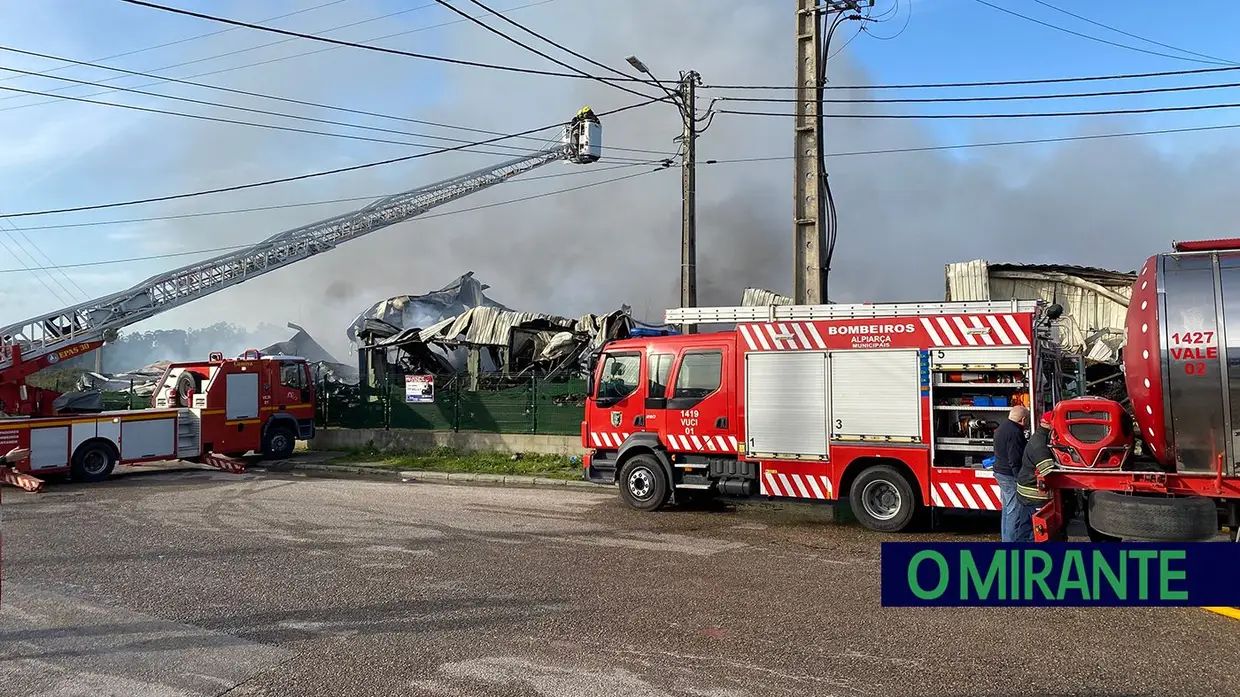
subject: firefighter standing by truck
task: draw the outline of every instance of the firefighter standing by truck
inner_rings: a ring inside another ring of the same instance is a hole
[[[1042,414],[1037,427],[1029,438],[1016,471],[1016,492],[1017,503],[1014,522],[1015,534],[1013,542],[1033,542],[1033,515],[1051,500],[1051,493],[1042,487],[1040,480],[1054,465],[1054,459],[1050,447],[1050,431],[1052,424],[1052,411],[1047,411]]]
[[[1015,542],[1016,524],[1016,517],[1019,513],[1019,505],[1016,494],[1016,476],[1026,444],[1025,428],[1028,420],[1029,410],[1020,405],[1012,407],[1006,420],[999,427],[994,436],[994,463],[992,470],[1001,492],[1001,542]]]

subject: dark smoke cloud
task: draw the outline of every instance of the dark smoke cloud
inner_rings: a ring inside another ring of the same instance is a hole
[[[1231,152],[1174,160],[1140,138],[1065,143],[1051,148],[1001,148],[832,158],[829,162],[841,229],[829,287],[839,301],[929,300],[943,296],[943,264],[981,257],[997,261],[1058,262],[1131,269],[1174,237],[1227,235],[1238,158]],[[345,328],[357,313],[386,296],[430,292],[469,270],[493,288],[487,294],[510,307],[569,315],[609,311],[626,302],[655,319],[678,299],[680,183],[676,169],[536,201],[404,224],[178,310],[152,323],[163,326],[296,321],[341,356]],[[637,99],[597,82],[504,74],[469,68],[448,68],[433,78],[425,62],[341,48],[327,53],[208,78],[220,84],[506,132],[567,119],[584,103],[602,111]],[[693,67],[709,82],[792,84],[791,6],[767,0],[737,0],[705,6],[700,0],[628,0],[609,3],[556,2],[510,15],[600,61],[625,69],[624,55],[637,54],[664,78]],[[748,284],[791,292],[792,168],[787,160],[761,163],[702,165],[699,175],[699,295],[702,303],[734,304]],[[208,187],[391,157],[408,149],[210,124],[176,122],[159,125],[179,165],[160,179],[160,191]],[[494,155],[455,153],[326,180],[182,202],[170,213],[395,192],[501,160]],[[357,206],[343,205],[171,222],[152,228],[152,244],[179,250],[239,243]],[[700,141],[700,159],[792,155],[791,120],[721,115]],[[384,42],[399,48],[548,69],[560,69],[465,23]],[[918,121],[838,120],[828,124],[828,151],[921,147],[938,144]],[[656,105],[605,119],[605,144],[673,152],[680,124],[672,106]],[[587,172],[583,174],[505,184],[442,209],[455,210],[602,180],[628,171]],[[391,10],[358,0],[318,12],[290,26],[312,31]],[[873,81],[845,52],[832,62],[832,79],[845,85]],[[212,53],[273,39],[235,31],[209,43]],[[358,40],[399,30],[390,25],[359,27],[337,35]],[[262,102],[264,107],[361,122],[359,117]],[[403,21],[433,25],[456,17],[429,9]],[[278,47],[279,55],[323,47],[300,41]],[[1135,122],[1110,121],[1081,128],[1123,131]],[[383,127],[428,131],[426,126],[367,119]],[[532,176],[573,171],[574,165],[552,164]],[[645,157],[610,148],[607,157]],[[278,55],[259,51],[234,63]],[[995,135],[991,126],[975,131],[979,140]],[[450,137],[470,137],[459,131],[438,131]]]

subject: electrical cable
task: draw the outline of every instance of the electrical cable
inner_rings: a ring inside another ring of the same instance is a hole
[[[373,201],[392,194],[388,193],[281,204],[189,213],[106,220],[87,221],[83,222],[29,226],[21,228],[28,231],[81,228],[199,218],[255,212],[259,212],[363,201]],[[524,176],[516,179],[514,183],[524,183],[539,180],[581,175],[659,164],[669,167],[676,155],[672,154],[660,162],[647,161],[602,167],[595,167],[535,176]]]
[[[837,211],[830,185],[829,173],[827,172],[824,139],[825,122],[820,103],[817,117],[816,158],[819,171],[819,193],[825,203],[826,221],[819,221],[823,228],[825,243],[825,250],[820,250],[820,271],[823,296],[820,300],[827,303],[829,297],[827,293],[830,268],[836,241],[838,226]],[[821,48],[815,78],[815,96],[820,102],[824,96],[823,88],[826,83],[826,70],[829,57],[830,44],[837,27],[847,20],[862,20],[862,15],[839,12],[835,19],[831,21]],[[818,30],[826,28],[829,15],[824,14]]]
[[[1028,145],[1135,137],[1240,129],[1240,123],[1229,124],[1161,129],[1154,129],[1142,131],[1055,137],[974,143],[968,143],[837,152],[828,154],[827,158],[942,151],[994,147]],[[700,160],[698,164],[733,164],[792,160],[796,155],[774,156]]]
[[[588,57],[549,38],[544,35],[534,31],[477,0],[469,0],[475,5],[514,27],[523,31],[562,51],[598,67],[626,78],[631,77],[624,72]],[[642,81],[647,84],[652,84],[644,80]]]
[[[405,222],[414,222],[492,208],[544,198],[635,178],[667,169],[666,165],[661,165],[656,168],[564,189],[451,211],[422,215]],[[253,244],[244,244],[155,255],[59,265],[50,267],[18,268],[0,269],[0,273],[15,273],[57,268],[61,269],[86,267],[174,258],[198,254],[217,253],[249,248]]]
[[[1062,27],[1051,23],[1036,19],[994,4],[985,0],[974,0],[975,2],[1005,13],[1048,28],[1092,41],[1149,55],[1191,62],[1211,64],[1229,64],[1225,61],[1204,60],[1153,51],[1108,40]],[[127,2],[134,0],[123,0]]]
[[[1078,93],[1057,93],[1038,95],[1010,95],[963,97],[887,98],[823,99],[823,103],[857,104],[868,103],[888,104],[901,103],[965,103],[1084,98],[1142,95],[1220,89],[1228,89],[1240,87],[1240,82],[1197,85],[1186,85],[1125,90],[1102,91]],[[716,97],[715,101],[726,102],[755,103],[798,103],[797,98],[777,97],[724,97]]]
[[[966,88],[1074,83],[1079,82],[1137,79],[1207,74],[1240,70],[1240,65],[1220,67],[1138,73],[1031,79],[965,82],[923,83],[855,85],[828,85],[823,89],[832,90],[856,90]],[[780,91],[793,91],[799,88],[792,86],[752,85],[706,85],[701,89],[728,90],[736,91],[747,90]]]
[[[1240,129],[1240,123],[1111,133],[981,142],[835,152],[826,154],[827,159],[848,157],[914,153],[1044,144],[1190,133]],[[22,229],[29,231],[103,226],[223,215],[367,200],[374,200],[378,195],[346,198],[194,213],[73,223],[26,226]],[[776,156],[759,156],[698,160],[699,165],[718,165],[786,161],[796,158],[791,155]],[[588,171],[573,171],[521,178],[521,182],[568,176],[578,176]],[[647,163],[633,163],[588,170],[596,172],[640,166]],[[680,153],[676,153],[665,159],[664,166],[668,166]]]
[[[863,22],[859,30],[876,39],[886,41],[893,40],[904,33],[910,25],[913,8],[914,0],[909,0],[908,5],[908,11],[905,16],[905,21],[901,29],[891,36],[886,37],[877,35],[867,29],[866,24]],[[898,8],[900,0],[896,0],[896,7]]]
[[[998,141],[835,152],[826,154],[827,159],[849,157],[945,151],[981,148],[1047,144],[1119,138],[1152,136],[1240,129],[1240,123],[1150,130]],[[367,200],[373,200],[379,196],[363,196],[337,199],[171,215],[23,227],[28,231],[104,226],[223,215]],[[698,160],[699,165],[717,165],[785,161],[796,158],[791,155],[778,156],[759,156]],[[652,163],[632,163],[610,167],[525,177],[517,181],[523,182],[567,176],[579,176],[586,173],[633,167]],[[677,152],[664,159],[665,167],[681,153]]]
[[[589,73],[557,59],[503,32],[460,10],[445,0],[436,0],[437,3],[482,28],[501,37],[507,41],[541,57],[559,66],[606,85],[640,97],[649,99],[651,96],[620,85],[614,84],[607,79]],[[627,80],[631,80],[630,76],[620,74]],[[483,9],[490,10],[483,5]]]
[[[580,79],[597,79],[597,76],[530,69],[472,61],[412,52],[361,43],[345,41],[251,23],[149,2],[145,0],[119,0],[126,3],[181,15],[292,37],[384,53],[450,64],[524,74]],[[647,83],[648,81],[625,76],[624,81]]]
[[[1196,52],[1174,46],[1128,32],[1106,24],[1090,19],[1054,5],[1043,0],[1033,0],[1039,4],[1053,10],[1101,28],[1142,41],[1172,50],[1217,62],[1235,65],[1236,61]]]
[[[0,45],[0,50],[28,56],[57,61],[130,75],[155,78],[163,82],[170,82],[219,91],[295,104],[315,108],[333,110],[369,116],[462,130],[476,130],[492,135],[503,135],[502,133],[472,129],[373,112],[283,97],[174,78],[166,78],[150,73],[125,69],[116,67]],[[118,91],[127,92],[197,104],[353,128],[461,143],[472,142],[464,139],[371,126],[334,120],[303,116],[268,110],[237,106],[223,103],[164,94],[126,87],[111,87],[99,94]],[[45,72],[29,71],[0,67],[1,70],[78,84],[104,87],[103,83],[49,75]],[[657,151],[609,146],[611,150],[661,154]],[[533,152],[527,147],[505,145],[500,147],[526,152]],[[59,100],[63,96],[39,92]]]
[[[329,46],[324,48],[261,60],[234,66],[196,73],[181,77],[187,79],[210,76],[248,68],[271,64],[302,57],[338,50],[338,46]],[[275,41],[164,66],[152,70],[151,72],[163,71],[237,55],[296,41],[294,37]],[[313,34],[324,34],[381,20],[393,16],[429,7],[435,7],[434,2],[398,12],[348,23],[319,31]],[[415,28],[371,38],[367,41],[380,41],[460,23],[465,20],[453,20],[448,22]],[[556,0],[539,0],[507,9],[511,12],[550,3]],[[3,108],[0,111],[6,111],[56,103],[52,101],[44,101]],[[139,85],[135,87],[149,87],[167,80]],[[104,92],[81,95],[89,97],[108,93]],[[0,97],[1,102],[19,97]],[[117,76],[103,81],[110,82],[121,78]],[[61,91],[72,88],[63,87],[51,91]]]
[[[35,272],[44,270],[44,274],[50,276],[47,270],[37,266],[38,262],[35,260],[36,266],[32,267],[23,259],[15,253],[13,249],[4,239],[0,239],[0,246],[13,258],[22,265],[23,269],[14,269],[14,271],[30,271],[37,281],[58,301],[63,305],[68,306],[74,304],[68,301],[59,293],[46,281],[44,275]],[[7,235],[12,242],[16,245],[16,241],[11,235]],[[33,255],[30,259],[34,260]]]
[[[7,91],[46,96],[53,96],[57,99],[82,102],[96,105],[192,119],[304,134],[430,149],[442,147],[438,144],[428,144],[308,129],[175,111],[163,109],[95,100],[67,95],[51,95],[45,92],[0,86],[0,91]],[[121,88],[124,91],[131,91],[150,96],[238,110],[364,129],[369,127],[348,123],[300,116],[181,97]],[[476,153],[512,157],[524,154],[531,154],[537,150],[518,146],[498,145],[517,152],[472,149],[472,141],[447,137],[447,140],[466,144],[463,150]],[[45,76],[52,79],[92,84],[88,82],[57,76]],[[403,133],[414,136],[424,135],[389,129],[376,129],[384,132]],[[28,72],[0,66],[0,71]],[[612,158],[621,161],[634,158]]]
[[[55,263],[39,245],[27,235],[24,229],[11,222],[0,217],[3,222],[7,224],[11,231],[15,232],[49,264]],[[60,274],[68,283],[74,287],[84,300],[88,300],[91,296],[77,283],[61,269]],[[58,281],[49,272],[48,276],[73,298],[74,294],[63,284]],[[36,264],[40,263],[33,254],[22,247],[27,254]],[[10,233],[9,238],[18,246],[23,247]]]
[[[213,31],[139,49],[131,50],[97,59],[96,60],[102,61],[131,56],[141,53],[182,44],[197,40],[230,32],[236,30],[235,26],[224,29]],[[264,23],[282,19],[345,2],[349,0],[332,0],[328,2],[260,20]],[[45,75],[67,69],[69,65],[51,68],[39,74]],[[19,78],[16,77],[0,78],[0,82]]]
[[[183,193],[97,204],[84,205],[64,208],[5,214],[6,218],[28,217],[114,208],[238,191],[356,171],[428,157],[433,155],[459,151],[471,146],[478,146],[561,127],[565,124],[561,123],[525,130],[517,133],[500,136],[466,145],[453,146],[425,152],[343,167],[262,181]],[[608,111],[596,112],[598,116],[612,115],[651,104],[665,99],[656,98],[645,102],[634,103]]]
[[[1114,115],[1184,112],[1218,109],[1240,108],[1240,103],[1121,109],[1090,111],[1042,112],[1001,114],[984,113],[980,114],[830,114],[823,117],[854,119],[990,119],[1013,118],[1040,118]],[[777,117],[791,117],[795,114],[783,112],[766,112],[719,110],[723,114]]]

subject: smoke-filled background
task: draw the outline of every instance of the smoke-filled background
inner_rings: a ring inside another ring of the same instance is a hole
[[[1074,119],[954,122],[834,118],[827,124],[829,164],[839,218],[839,238],[829,293],[837,302],[941,299],[944,263],[967,260],[1074,263],[1129,270],[1176,238],[1230,236],[1238,157],[1224,136],[1082,140],[1046,145],[873,154],[869,151],[1200,125],[1201,120],[1118,116]],[[678,299],[680,180],[678,167],[523,202],[443,215],[657,169],[652,163],[675,153],[680,120],[672,105],[656,104],[604,118],[604,160],[589,166],[558,163],[322,255],[160,316],[135,329],[270,324],[254,345],[277,340],[284,322],[297,322],[346,361],[345,328],[357,314],[384,297],[431,292],[472,269],[497,301],[518,309],[569,315],[611,311],[628,302],[638,317],[655,321]],[[1,34],[8,45],[90,60],[212,32],[221,33],[103,62],[182,77],[247,91],[385,114],[392,118],[328,110],[164,82],[145,90],[392,130],[380,132],[168,101],[33,78],[8,79],[4,85],[227,118],[445,147],[490,135],[413,123],[410,118],[508,134],[565,121],[585,104],[603,113],[639,99],[593,80],[524,75],[442,64],[239,29],[118,3],[90,6],[7,2]],[[227,186],[423,152],[427,148],[335,138],[66,103],[11,108],[50,99],[10,94],[0,98],[0,121],[14,146],[0,161],[9,194],[0,199],[0,211],[35,210]],[[44,226],[288,205],[390,193],[456,175],[539,147],[557,133],[553,128],[528,138],[335,176],[163,204],[14,220],[58,265],[238,246],[361,205],[362,201],[88,227],[33,229]],[[593,58],[627,71],[624,56],[636,54],[665,80],[691,67],[709,84],[793,84],[793,3],[789,0],[488,1],[494,8]],[[792,166],[787,158],[738,163],[726,160],[791,156],[791,119],[720,114],[698,143],[699,302],[735,305],[746,285],[791,292]],[[997,59],[1057,45],[1013,45],[1010,18],[987,16],[995,31],[952,37],[953,14],[980,11],[964,0],[905,0],[876,6],[892,20],[872,29],[889,42],[863,34],[830,62],[830,81],[843,86],[882,82],[859,58],[888,51],[914,63],[922,46],[955,55],[937,60],[959,70],[925,80],[1054,76],[1168,68],[1166,61],[1125,54],[1112,61],[1057,61],[1052,72],[1036,54],[1009,65]],[[289,2],[179,2],[176,6],[313,33],[435,55],[565,72],[429,1],[423,4],[351,0],[325,4],[320,0]],[[45,279],[81,296],[118,290],[151,275],[210,255],[204,254],[70,269]],[[1098,109],[1098,102],[1052,100],[1014,105],[827,105],[830,113],[930,113]],[[8,322],[61,305],[24,273],[0,300]],[[531,45],[594,74],[606,74],[458,1],[455,5]],[[791,112],[791,104],[719,103],[719,109]],[[4,64],[43,71],[56,63],[5,54]],[[858,89],[832,92],[834,99],[892,97],[893,92]],[[700,107],[721,96],[792,95],[702,89]],[[55,74],[96,81],[114,75],[78,66]],[[108,84],[137,87],[153,81],[131,75]],[[842,44],[856,29],[846,25],[835,39]],[[1015,90],[1066,91],[1063,85]]]

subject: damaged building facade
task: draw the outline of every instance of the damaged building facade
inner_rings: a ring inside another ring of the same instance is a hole
[[[1095,394],[1123,400],[1125,393],[1122,380],[1122,351],[1125,340],[1124,325],[1135,274],[1081,266],[1042,264],[1011,264],[991,263],[980,259],[946,265],[946,301],[1041,300],[1060,304],[1064,309],[1064,315],[1051,326],[1064,353],[1061,363],[1075,394]]]

